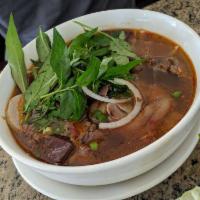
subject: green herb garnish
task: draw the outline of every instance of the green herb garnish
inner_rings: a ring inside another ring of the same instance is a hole
[[[175,99],[179,99],[181,97],[182,93],[181,91],[176,91],[171,94]]]
[[[27,76],[26,72],[26,68],[24,58],[24,54],[22,48],[22,47],[16,28],[13,17],[12,13],[10,16],[7,34],[6,37],[6,54],[9,65],[10,66],[13,78],[23,94],[26,90],[28,86]]]
[[[98,149],[98,143],[94,141],[95,142],[91,142],[89,145],[91,150],[93,151],[97,151]]]
[[[53,70],[56,74],[58,78],[61,89],[65,83],[70,75],[71,71],[71,69],[69,55],[68,50],[66,44],[64,40],[57,30],[54,27],[53,32],[53,40],[51,56],[50,61],[51,66]]]
[[[95,110],[93,114],[93,117],[100,122],[106,122],[108,119],[107,115],[103,113],[103,112],[99,110]]]
[[[36,47],[39,59],[40,62],[43,63],[44,63],[47,58],[49,54],[51,49],[51,45],[50,40],[47,34],[42,31],[41,27],[40,26],[39,30],[36,40]]]
[[[51,68],[49,58],[45,61],[45,62],[41,68],[37,77],[31,84],[28,88],[25,93],[25,112],[29,112],[33,110],[37,106],[40,101],[40,97],[43,95],[48,94],[48,93],[51,89],[51,88],[55,86],[57,79],[56,75]]]
[[[134,69],[136,66],[142,63],[142,60],[140,59],[136,59],[132,61],[125,65],[117,66],[108,68],[103,78],[106,79],[111,79],[117,77],[123,77],[123,75],[125,75],[129,74],[130,70]]]
[[[124,97],[122,98],[126,97],[130,97],[132,96],[132,92],[129,90],[127,86],[123,85],[121,85],[111,84],[109,88],[107,96],[110,98],[119,98]]]
[[[111,85],[109,93],[110,96],[117,96],[119,92],[121,96],[126,96],[129,92],[127,87],[119,86],[119,87],[111,83],[114,78],[133,79],[132,70],[144,61],[140,58],[131,50],[130,44],[126,41],[126,35],[123,31],[119,31],[118,34],[110,34],[88,26],[79,22],[75,22],[83,28],[84,32],[73,39],[69,45],[67,45],[59,32],[54,27],[53,32],[53,41],[52,44],[47,34],[43,32],[40,27],[38,33],[36,40],[36,47],[38,56],[38,60],[32,60],[34,65],[32,72],[34,79],[28,87],[28,84],[22,47],[14,23],[13,17],[11,14],[6,41],[6,46],[8,59],[14,79],[24,95],[25,99],[24,111],[27,123],[33,123],[40,130],[50,130],[46,127],[51,127],[52,122],[58,120],[65,120],[78,121],[83,117],[87,106],[87,99],[82,90],[82,86],[86,86],[98,94],[100,87],[106,84]],[[94,112],[94,116],[99,122],[103,122],[107,121],[107,116],[99,110]]]
[[[78,77],[77,81],[77,85],[82,86],[87,86],[92,83],[92,82],[96,80],[97,77],[99,72],[100,62],[100,61],[97,57],[91,56],[87,69]]]

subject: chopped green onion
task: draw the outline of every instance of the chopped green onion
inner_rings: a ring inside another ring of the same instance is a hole
[[[182,94],[182,92],[180,91],[176,91],[171,94],[175,99],[178,99]]]
[[[94,119],[95,118],[100,122],[106,122],[108,119],[107,115],[103,113],[103,112],[99,110],[95,110],[93,114]]]
[[[91,150],[96,151],[98,150],[98,143],[96,142],[91,142],[89,145]]]

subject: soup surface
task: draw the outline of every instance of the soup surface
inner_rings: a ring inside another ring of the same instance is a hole
[[[177,124],[186,113],[190,107],[194,98],[196,86],[196,78],[193,66],[189,58],[180,46],[166,38],[160,35],[143,30],[123,30],[125,40],[131,45],[131,50],[138,56],[143,58],[143,62],[131,70],[127,80],[139,90],[142,98],[137,100],[142,102],[140,112],[128,123],[120,127],[114,128],[100,129],[98,126],[99,122],[115,122],[127,116],[133,108],[136,101],[130,94],[130,91],[123,87],[116,87],[112,86],[112,82],[106,81],[100,84],[97,92],[100,96],[118,99],[123,92],[123,97],[133,99],[125,103],[111,103],[99,101],[87,96],[87,104],[86,109],[80,120],[75,120],[55,119],[43,128],[34,126],[34,118],[37,114],[36,110],[32,110],[30,120],[28,123],[23,120],[17,128],[13,122],[19,121],[20,116],[9,116],[9,110],[15,111],[24,115],[23,112],[24,101],[21,97],[18,89],[15,89],[13,96],[9,103],[7,113],[7,120],[15,138],[22,148],[36,158],[45,162],[58,165],[68,165],[75,166],[96,164],[116,159],[127,155],[147,146],[162,136]],[[106,31],[108,34],[117,35],[121,30]],[[24,119],[22,115],[21,119]]]

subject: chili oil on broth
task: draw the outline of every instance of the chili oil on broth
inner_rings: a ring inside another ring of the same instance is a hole
[[[77,139],[74,141],[75,145],[75,150],[71,152],[71,156],[62,163],[62,165],[70,165],[74,166],[81,165],[85,165],[101,163],[119,158],[134,152],[146,146],[161,137],[177,124],[189,109],[193,101],[196,87],[196,74],[191,60],[181,47],[172,41],[160,35],[143,30],[125,30],[127,41],[131,44],[133,51],[139,56],[144,58],[148,61],[136,68],[133,72],[134,79],[133,82],[140,91],[144,99],[142,112],[131,122],[120,128],[105,130],[99,130],[103,133],[99,142],[98,150],[94,151],[90,150],[86,145],[81,145],[79,138],[85,133],[77,134]],[[177,65],[181,69],[182,73],[178,76],[166,70],[157,69],[153,66],[150,66],[149,60],[154,59],[155,63],[151,64],[160,66],[165,65],[168,58],[174,58]],[[35,157],[23,144],[27,142],[30,138],[20,133],[13,132],[14,135],[20,146]],[[80,122],[76,123],[76,128],[79,127],[78,130],[84,130],[84,125],[85,121],[92,126],[95,125],[87,118]],[[175,91],[181,91],[182,95],[177,99],[173,98],[171,94]],[[150,121],[152,116],[151,109],[153,109],[154,115],[158,110],[158,117],[154,116],[154,121]],[[149,108],[148,112],[149,120],[146,121],[146,112],[144,113],[145,108]],[[13,95],[17,95],[19,92],[16,88]],[[117,32],[120,30],[111,30],[110,32]],[[153,104],[154,102],[161,103],[161,105]],[[161,101],[160,102],[160,98],[165,100]]]

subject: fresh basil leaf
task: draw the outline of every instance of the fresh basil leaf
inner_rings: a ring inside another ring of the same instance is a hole
[[[72,55],[73,59],[73,60],[78,59],[80,60],[81,59],[85,60],[90,58],[91,54],[90,50],[88,48],[82,47],[76,47],[76,49],[74,49],[73,56]]]
[[[92,51],[92,55],[95,56],[104,56],[108,54],[110,50],[109,49],[108,47],[103,47],[105,48],[100,48]]]
[[[73,90],[73,96],[74,98],[72,106],[73,108],[73,115],[69,118],[72,120],[76,120],[74,121],[80,120],[84,113],[86,108],[87,102],[86,98],[82,91],[80,90]]]
[[[53,116],[58,117],[62,119],[69,120],[76,120],[74,121],[80,120],[84,113],[86,108],[86,98],[83,93],[79,90],[78,89],[76,90],[70,90],[65,92],[60,95],[60,106],[57,110],[52,112]]]
[[[50,65],[50,60],[48,57],[47,59],[40,70],[38,75],[37,77],[31,84],[28,88],[25,93],[25,106],[24,108],[25,112],[29,112],[33,110],[37,105],[39,103],[40,99],[41,96],[47,94],[50,90],[55,84],[57,80],[56,74],[55,74]]]
[[[138,57],[135,53],[131,51],[131,48],[128,42],[125,41],[125,35],[122,33],[119,34],[118,38],[113,37],[113,36],[106,33],[102,31],[98,31],[96,32],[106,37],[110,40],[110,50],[118,54],[124,56],[126,56],[137,59]],[[93,28],[80,22],[76,22],[78,21],[74,22],[79,25],[85,29],[85,30],[90,31],[95,29],[91,29]]]
[[[108,47],[110,44],[110,39],[107,37],[103,35],[99,34],[95,34],[87,43],[88,46],[91,47],[99,48],[102,47]]]
[[[100,60],[97,57],[91,56],[87,69],[78,77],[77,81],[77,85],[82,86],[86,86],[90,84],[97,78],[99,71],[100,64]]]
[[[129,43],[124,40],[117,38],[113,38],[113,39],[110,44],[110,50],[118,54],[118,55],[131,57],[132,58],[138,58],[138,57],[135,53],[131,51],[131,47],[130,47]]]
[[[63,93],[60,96],[60,106],[58,110],[56,110],[56,113],[58,114],[54,115],[60,118],[68,120],[71,116],[73,113],[73,108],[72,106],[74,99],[72,91],[67,91]]]
[[[108,67],[108,66],[110,62],[113,58],[111,57],[105,57],[101,62],[98,75],[97,78],[99,78],[107,71]]]
[[[129,58],[126,56],[119,55],[117,54],[113,54],[112,56],[114,61],[115,61],[117,65],[125,65],[129,63]]]
[[[98,28],[95,28],[89,31],[87,31],[79,35],[75,38],[72,41],[72,42],[69,47],[69,54],[72,56],[74,52],[77,48],[84,47],[84,46],[93,35],[97,32]]]
[[[105,79],[109,79],[117,77],[122,77],[122,76],[127,74],[129,73],[131,69],[133,69],[138,65],[142,63],[142,59],[136,59],[132,61],[125,65],[117,66],[113,67],[109,67],[106,72],[104,76],[102,77]]]
[[[40,62],[44,62],[47,58],[49,54],[51,49],[51,45],[50,40],[47,34],[42,31],[42,30],[40,26],[39,30],[36,40],[36,47],[39,59]]]
[[[25,92],[28,86],[28,82],[27,78],[26,69],[24,58],[24,54],[22,48],[22,47],[16,28],[13,17],[13,15],[11,14],[9,19],[9,23],[7,32],[6,37],[6,54],[9,65],[10,66],[12,75],[17,85],[23,94]]]
[[[70,78],[66,84],[66,87],[70,87],[74,85],[76,80],[76,77],[74,76]]]
[[[59,80],[60,85],[63,86],[64,84],[67,80],[71,72],[70,61],[68,54],[68,50],[66,44],[64,40],[57,30],[54,27],[53,34],[53,40],[51,56],[50,60],[51,66],[53,70],[56,74]]]

